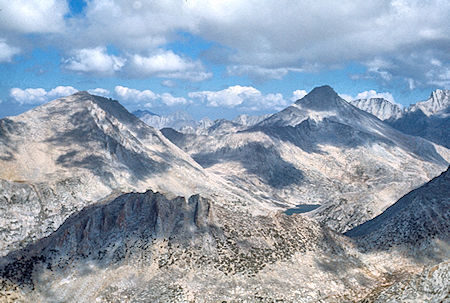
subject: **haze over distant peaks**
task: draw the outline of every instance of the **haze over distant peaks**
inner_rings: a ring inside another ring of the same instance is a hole
[[[168,127],[173,128],[179,130],[184,127],[195,127],[199,124],[195,119],[186,112],[182,111],[177,111],[166,116],[161,116],[147,110],[139,110],[132,113],[135,115],[148,125],[153,127],[157,129],[160,129]]]
[[[156,116],[161,116],[148,110],[137,110],[131,113],[137,116],[135,117],[141,118],[147,115]]]

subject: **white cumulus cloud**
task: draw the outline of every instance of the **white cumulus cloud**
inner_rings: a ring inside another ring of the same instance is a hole
[[[158,102],[170,106],[185,104],[189,103],[189,101],[182,97],[176,97],[168,93],[158,94],[150,90],[140,90],[126,87],[122,86],[116,86],[115,91],[116,95],[122,100],[129,103],[143,103],[147,107],[151,107],[157,105]]]
[[[89,89],[88,92],[93,95],[96,95],[105,97],[110,95],[110,91],[106,89],[102,88],[97,88],[93,89]]]
[[[97,47],[93,48],[80,49],[73,51],[73,56],[64,60],[64,65],[66,69],[78,72],[89,73],[93,73],[103,75],[112,75],[116,72],[122,69],[123,66],[125,65],[126,59],[118,56],[108,54],[105,47]]]
[[[19,53],[20,53],[20,48],[8,45],[4,39],[0,39],[0,62],[9,62],[12,60],[13,56]]]
[[[58,86],[48,91],[42,88],[28,88],[24,89],[16,88],[12,88],[10,91],[10,95],[13,100],[23,105],[24,104],[34,105],[35,104],[41,104],[57,98],[67,96],[77,92],[78,90],[70,86]]]
[[[294,92],[293,90],[292,96],[290,100],[292,101],[296,101],[302,98],[307,95],[307,94],[306,90],[295,90]]]
[[[137,77],[156,76],[166,78],[173,78],[184,79],[194,81],[202,81],[210,78],[212,74],[204,71],[204,67],[200,61],[194,61],[188,58],[180,56],[171,51],[158,51],[158,52],[149,56],[143,56],[136,54],[130,56],[128,70],[131,75]]]
[[[191,69],[196,68],[196,63],[186,60],[171,51],[166,51],[150,56],[146,57],[138,55],[132,56],[132,63],[136,69],[145,74],[153,74],[163,72],[171,72],[182,71]]]
[[[177,105],[187,104],[188,102],[189,101],[182,97],[175,97],[169,93],[164,93],[159,96],[159,97],[164,104],[168,106],[172,106]]]
[[[64,16],[68,13],[69,9],[66,1],[62,0],[16,0],[12,1],[4,0],[0,0],[1,15],[0,22],[0,30],[5,30],[24,33],[48,33],[63,32],[65,25]]]
[[[68,0],[0,0],[0,33],[17,47],[27,49],[20,44],[24,41],[58,48],[64,51],[75,49],[74,53],[68,55],[64,65],[72,71],[110,75],[126,71],[135,77],[157,76],[161,78],[200,81],[211,78],[212,74],[206,71],[199,60],[186,57],[189,51],[182,51],[178,54],[169,50],[174,43],[200,45],[201,58],[209,58],[213,62],[227,66],[227,75],[246,76],[259,79],[282,79],[290,72],[340,68],[352,62],[364,65],[368,72],[362,75],[375,78],[384,84],[402,79],[406,87],[448,86],[449,80],[450,6],[449,0],[431,0],[427,1],[407,0],[338,1],[331,0],[315,1],[299,0],[259,1],[255,0],[241,1],[236,0],[224,1],[197,0],[179,1],[159,1],[87,0],[83,13],[75,17],[68,17]],[[123,55],[115,56],[107,53],[100,46],[112,45]],[[28,33],[40,34],[37,39]],[[200,40],[214,46],[205,46]]]
[[[19,88],[12,88],[10,91],[10,95],[13,99],[21,104],[38,104],[43,103],[47,101],[47,97],[46,99],[47,94],[46,90],[42,88],[28,88],[23,90]]]
[[[63,96],[67,96],[76,93],[78,90],[71,86],[58,86],[52,89],[47,93],[48,97],[53,98],[61,97]]]
[[[122,86],[117,86],[116,85],[115,90],[116,95],[120,97],[121,99],[125,101],[129,101],[137,103],[143,101],[151,101],[157,99],[157,94],[150,90],[144,90],[142,91]]]
[[[231,108],[240,107],[249,110],[278,109],[288,105],[281,94],[269,94],[265,95],[255,88],[250,86],[245,86],[235,85],[219,91],[205,91],[191,92],[188,94],[190,98],[197,99],[203,102],[208,106],[213,107],[224,107]]]

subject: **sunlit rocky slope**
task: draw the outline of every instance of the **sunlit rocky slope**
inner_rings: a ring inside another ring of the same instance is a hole
[[[315,89],[291,106],[250,127],[224,120],[214,124],[202,134],[184,134],[168,129],[163,129],[164,134],[208,171],[227,179],[229,183],[249,191],[264,199],[285,207],[301,204],[321,204],[320,208],[309,214],[337,231],[345,231],[376,216],[410,190],[426,182],[446,169],[450,155],[449,150],[421,138],[405,135],[373,116],[351,105],[342,99],[328,85]]]

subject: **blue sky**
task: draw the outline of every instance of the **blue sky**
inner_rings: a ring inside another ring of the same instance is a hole
[[[380,96],[403,105],[427,99],[433,89],[450,87],[450,3],[445,1],[310,1],[175,0],[171,1],[95,0],[84,1],[46,0],[0,0],[0,117],[17,114],[56,98],[81,90],[117,99],[130,110],[145,109],[164,115],[177,110],[185,110],[197,118],[232,118],[242,113],[259,114],[278,111],[316,86],[328,84],[346,99]]]

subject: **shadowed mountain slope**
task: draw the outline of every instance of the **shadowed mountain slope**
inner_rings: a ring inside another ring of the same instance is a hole
[[[446,242],[450,241],[450,170],[448,169],[440,175],[424,185],[408,193],[378,216],[347,232],[346,235],[359,240],[366,249],[374,248],[378,249],[387,248],[397,245],[417,246],[418,247],[426,245],[434,238],[440,239]]]

